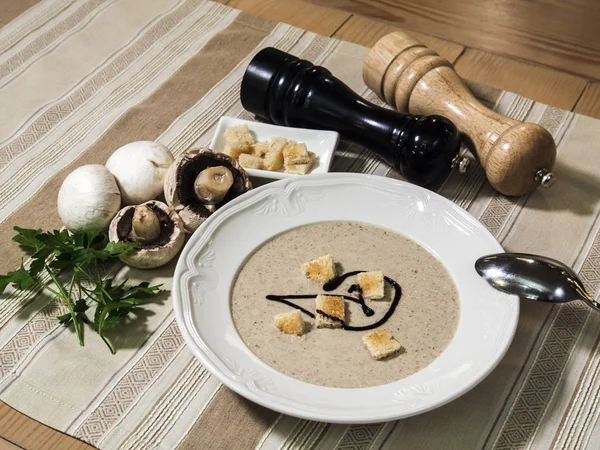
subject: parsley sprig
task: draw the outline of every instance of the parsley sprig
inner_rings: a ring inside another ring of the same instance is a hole
[[[159,292],[160,285],[151,286],[146,281],[134,286],[126,286],[127,280],[119,284],[114,284],[114,279],[103,277],[101,268],[136,249],[138,244],[134,242],[110,242],[106,233],[92,232],[73,234],[66,230],[44,232],[39,229],[14,228],[17,233],[12,239],[31,255],[31,261],[27,269],[22,262],[19,268],[5,275],[0,275],[0,294],[11,284],[18,290],[25,290],[38,286],[61,300],[67,306],[68,312],[58,317],[59,322],[66,326],[73,324],[80,345],[84,346],[81,328],[84,323],[91,324],[114,355],[115,350],[103,333],[124,321],[130,313],[134,311]],[[93,323],[88,319],[86,312],[94,302],[96,306]]]

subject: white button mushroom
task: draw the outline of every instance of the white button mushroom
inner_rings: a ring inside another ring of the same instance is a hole
[[[106,230],[110,222],[119,210],[121,203],[121,196],[115,179],[105,166],[93,164],[79,167],[68,175],[61,186],[58,195],[57,207],[59,216],[66,228],[73,232],[98,231]]]
[[[164,193],[167,204],[178,213],[184,224],[186,231],[193,233],[207,217],[223,205],[252,188],[248,175],[236,160],[225,154],[215,152],[208,148],[199,148],[186,151],[177,158],[167,173],[164,184]]]
[[[185,239],[184,225],[177,213],[169,209],[167,205],[159,201],[153,200],[137,206],[127,206],[120,210],[111,222],[109,230],[109,237],[111,241],[133,241],[139,243],[139,248],[120,258],[123,262],[133,267],[144,269],[159,267],[172,260],[183,246]]]
[[[139,141],[127,144],[116,150],[107,161],[106,166],[116,179],[119,186],[124,204],[129,205],[139,204],[156,198],[163,190],[164,179],[168,169],[175,159],[166,146],[152,141]]]

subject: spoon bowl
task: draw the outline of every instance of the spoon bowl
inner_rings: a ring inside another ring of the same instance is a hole
[[[581,281],[571,268],[556,260],[542,256],[520,253],[499,253],[479,258],[475,264],[475,268],[479,275],[495,288],[503,292],[532,300],[554,303],[562,303],[577,300],[582,300],[591,307],[600,311],[600,304],[587,293]]]

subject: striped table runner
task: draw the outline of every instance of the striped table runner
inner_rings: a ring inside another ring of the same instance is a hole
[[[113,357],[93,332],[87,332],[85,348],[79,348],[71,330],[60,327],[56,318],[65,311],[58,302],[37,292],[6,292],[0,302],[0,399],[37,420],[103,449],[248,449],[416,449],[597,449],[600,441],[600,317],[578,302],[558,307],[524,302],[516,339],[500,365],[485,381],[463,397],[430,413],[397,422],[347,426],[312,422],[281,415],[252,404],[226,389],[192,357],[181,340],[167,292],[126,330],[110,336],[118,351]],[[370,100],[377,101],[361,81],[361,66],[368,49],[241,13],[220,4],[199,0],[15,0],[0,18],[0,172],[0,274],[18,266],[23,256],[11,241],[13,225],[51,229],[61,227],[56,212],[56,193],[66,174],[81,164],[103,163],[117,147],[134,140],[156,140],[168,146],[176,156],[194,145],[208,145],[221,115],[248,117],[238,99],[241,77],[250,58],[262,47],[273,46],[323,65]],[[573,266],[595,297],[600,287],[600,164],[600,121],[546,106],[510,93],[473,85],[478,96],[505,115],[542,124],[555,136],[559,150],[556,186],[521,198],[507,198],[492,191],[478,166],[464,176],[453,174],[440,189],[442,194],[468,210],[489,228],[507,250],[547,254]],[[397,176],[387,165],[364,148],[342,141],[333,170]],[[173,264],[152,272],[115,268],[133,279],[159,281],[170,287]]]

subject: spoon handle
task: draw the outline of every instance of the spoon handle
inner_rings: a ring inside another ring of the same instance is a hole
[[[579,280],[576,280],[578,287],[577,285],[577,290],[580,296],[582,301],[590,306],[600,312],[600,303],[596,300],[590,295],[589,295],[585,289],[581,284]]]

